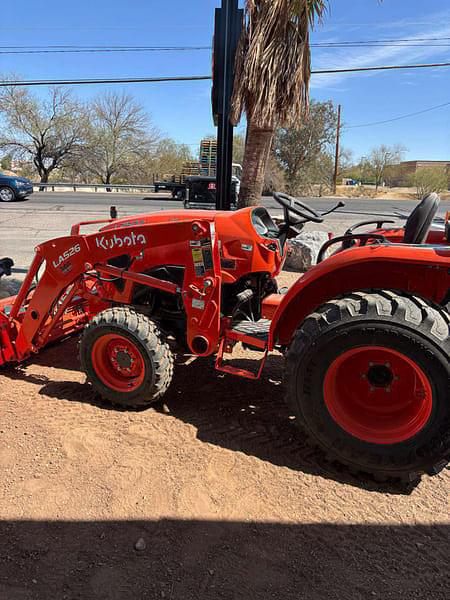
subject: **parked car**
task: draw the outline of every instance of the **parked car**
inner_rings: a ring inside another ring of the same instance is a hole
[[[16,176],[10,176],[0,173],[0,201],[7,202],[25,198],[33,193],[33,184],[29,179]]]

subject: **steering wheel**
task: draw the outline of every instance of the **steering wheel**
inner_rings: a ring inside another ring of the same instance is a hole
[[[284,208],[285,220],[287,226],[292,227],[296,225],[310,221],[316,223],[323,223],[324,219],[318,212],[308,205],[298,199],[283,193],[274,192],[273,195],[274,199]],[[292,213],[301,219],[292,219],[289,214]]]
[[[440,198],[435,192],[423,198],[423,199],[411,214],[407,221],[405,228],[404,243],[409,244],[421,244],[425,243],[440,205]]]

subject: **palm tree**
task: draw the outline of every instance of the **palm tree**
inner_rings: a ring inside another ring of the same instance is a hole
[[[247,117],[247,137],[244,161],[244,172],[241,184],[240,206],[259,204],[263,188],[265,170],[276,128],[297,122],[309,107],[309,85],[311,70],[310,31],[317,21],[321,21],[327,8],[328,0],[246,0],[246,18],[245,29],[240,41],[236,59],[235,80],[232,109],[232,122],[237,125],[244,111]]]

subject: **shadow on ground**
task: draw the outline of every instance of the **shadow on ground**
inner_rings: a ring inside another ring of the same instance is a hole
[[[271,598],[282,600],[363,600],[378,598],[385,600],[422,599],[445,600],[449,597],[450,581],[448,565],[450,527],[446,526],[389,527],[385,526],[293,525],[229,522],[160,520],[156,521],[54,522],[5,521],[0,523],[0,598],[10,600],[145,600],[165,598],[169,600],[265,600]],[[135,548],[138,539],[140,551]]]
[[[211,359],[198,359],[190,364],[179,360],[175,367],[173,381],[164,399],[164,405],[158,404],[153,407],[157,411],[167,413],[195,427],[198,439],[218,446],[247,454],[276,465],[320,476],[368,490],[385,493],[402,494],[411,493],[417,483],[407,485],[399,482],[378,483],[362,474],[355,477],[339,464],[330,463],[320,450],[313,449],[300,434],[293,416],[284,402],[285,389],[282,382],[283,376],[284,360],[281,355],[269,356],[263,376],[260,380],[254,381],[223,374],[216,371]],[[90,385],[73,381],[51,381],[46,377],[30,373],[19,368],[4,372],[7,376],[40,385],[39,394],[62,401],[86,403],[108,410],[116,410],[99,398]],[[34,364],[68,370],[78,371],[77,340],[71,339],[47,349],[33,360]],[[254,361],[240,360],[239,365],[244,368],[255,370]]]
[[[2,277],[0,280],[0,299],[8,298],[17,294],[22,284],[21,280],[11,277]]]

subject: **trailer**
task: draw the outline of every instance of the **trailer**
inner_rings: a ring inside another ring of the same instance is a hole
[[[185,182],[165,181],[154,181],[155,193],[159,193],[161,191],[168,191],[171,193],[173,198],[183,200],[186,194],[186,186]]]
[[[217,141],[213,139],[203,139],[200,144],[199,160],[184,163],[181,174],[177,175],[173,174],[165,175],[160,179],[154,180],[155,192],[164,191],[169,191],[174,199],[183,200],[187,209],[196,203],[202,208],[216,208],[216,185],[217,163]],[[236,209],[240,188],[240,183],[242,176],[242,165],[233,162],[232,169],[232,204]],[[199,201],[194,203],[194,196]],[[204,193],[202,198],[202,189]]]

